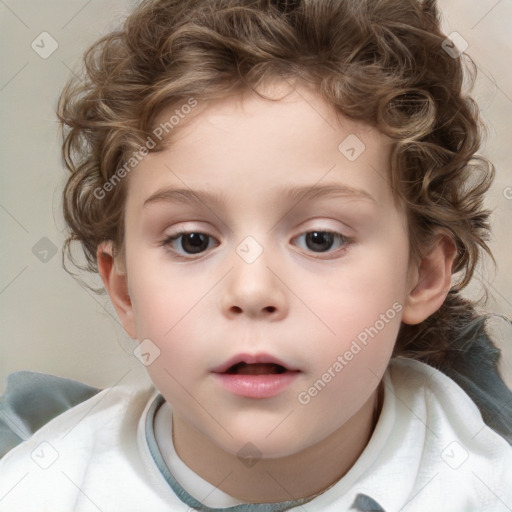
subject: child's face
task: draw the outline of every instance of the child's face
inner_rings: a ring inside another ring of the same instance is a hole
[[[134,321],[125,323],[128,333],[139,341],[150,339],[161,353],[147,368],[153,382],[173,408],[176,419],[230,453],[235,454],[249,441],[266,457],[279,457],[299,452],[343,428],[356,412],[372,403],[380,379],[388,364],[400,325],[402,305],[409,290],[408,243],[405,214],[395,207],[388,180],[390,144],[378,131],[346,119],[339,121],[329,107],[310,91],[301,87],[279,102],[270,102],[249,94],[241,104],[238,97],[215,102],[177,128],[171,149],[148,155],[130,175],[126,209],[126,267]],[[297,372],[263,377],[241,376],[239,394],[226,386],[237,377],[216,374],[213,370],[239,354],[268,354]],[[154,194],[172,188],[223,196],[217,203],[204,198],[194,202],[182,194],[145,203]],[[322,195],[320,186],[349,187],[363,192]],[[251,382],[266,379],[278,388],[265,392],[258,384],[246,392]],[[205,234],[179,238],[165,246],[161,242],[180,231]],[[356,135],[367,148],[359,155]],[[288,192],[297,187],[303,191],[288,197]],[[168,120],[172,112],[162,112],[161,120]],[[344,235],[330,238],[324,230]],[[284,376],[287,385],[278,387]]]

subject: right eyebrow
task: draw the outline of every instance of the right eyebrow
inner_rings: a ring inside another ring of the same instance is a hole
[[[189,203],[216,205],[222,204],[226,199],[224,194],[218,194],[208,191],[196,191],[186,188],[165,188],[157,191],[144,201],[143,208],[149,205],[160,202],[166,202]]]

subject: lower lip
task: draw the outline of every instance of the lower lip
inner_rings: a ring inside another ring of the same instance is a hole
[[[281,374],[249,375],[218,373],[214,373],[215,379],[227,390],[237,395],[250,398],[269,398],[277,395],[286,389],[299,374],[297,371],[289,371]]]

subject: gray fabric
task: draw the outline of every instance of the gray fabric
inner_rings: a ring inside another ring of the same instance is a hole
[[[351,510],[362,512],[385,512],[383,508],[374,500],[368,496],[363,494],[358,494],[351,508]]]
[[[193,497],[178,483],[169,470],[159,450],[154,434],[154,421],[156,413],[165,401],[162,395],[158,395],[155,399],[150,408],[146,421],[146,440],[153,459],[159,470],[178,498],[187,505],[195,510],[207,512],[282,512],[301,505],[315,499],[313,497],[276,503],[248,504],[242,504],[224,508],[212,508],[204,505]],[[358,494],[350,510],[362,512],[386,512],[373,499],[365,495]]]
[[[485,318],[468,325],[468,333],[464,337],[467,341],[449,361],[441,363],[437,367],[458,384],[470,397],[475,403],[481,412],[484,422],[492,429],[503,437],[512,445],[512,392],[508,387],[499,373],[497,367],[498,362],[501,357],[501,350],[496,347],[484,328]],[[512,343],[512,330],[508,330],[510,336],[505,340]]]
[[[17,445],[31,437],[33,433],[55,417],[78,404],[92,397],[101,390],[77,381],[48,374],[30,371],[20,371],[10,374],[7,378],[6,392],[0,398],[0,458]]]

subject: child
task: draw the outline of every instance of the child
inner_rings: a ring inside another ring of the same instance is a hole
[[[488,253],[488,213],[481,204],[493,178],[493,166],[475,154],[481,141],[478,114],[473,101],[462,93],[462,62],[454,44],[441,33],[434,1],[392,0],[156,0],[140,3],[121,30],[105,36],[86,54],[86,78],[70,82],[62,94],[58,114],[64,128],[64,156],[71,175],[64,191],[64,214],[71,231],[67,243],[81,242],[91,271],[98,271],[127,335],[139,342],[135,352],[152,379],[149,385],[118,384],[90,396],[44,425],[0,460],[0,510],[71,511],[287,511],[503,511],[512,509],[512,395],[497,372],[499,352],[488,337],[484,317],[477,314],[474,304],[458,295],[471,279],[481,248]]]

